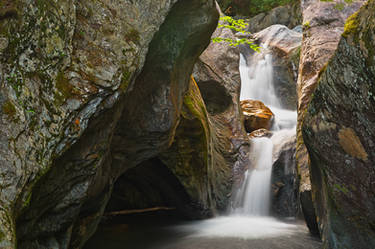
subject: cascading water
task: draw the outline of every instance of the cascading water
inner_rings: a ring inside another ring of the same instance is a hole
[[[272,156],[273,146],[272,142],[269,138],[264,137],[260,138],[256,138],[252,140],[250,156],[251,154],[251,161],[255,166],[252,170],[248,170],[245,172],[244,181],[237,195],[237,207],[232,212],[232,214],[241,215],[248,215],[267,216],[268,214],[270,203],[270,195],[271,187],[270,183],[272,171]]]
[[[278,138],[286,133],[294,132],[296,124],[296,112],[284,109],[282,109],[280,102],[275,93],[273,82],[272,54],[263,53],[253,56],[253,66],[249,68],[243,55],[240,56],[241,90],[240,100],[252,99],[261,101],[271,109],[275,115],[275,119],[272,127],[273,135],[271,138],[265,137],[257,138],[253,138],[251,142],[250,160],[253,166],[245,172],[243,183],[235,197],[235,206],[230,214],[240,215],[261,216],[269,216],[270,204],[273,147],[276,142],[280,142]]]
[[[312,240],[305,226],[297,223],[293,224],[282,222],[274,218],[268,217],[270,205],[271,180],[273,157],[273,149],[287,137],[295,135],[296,112],[282,109],[280,102],[276,96],[272,80],[272,55],[256,54],[250,68],[241,54],[240,68],[242,85],[241,94],[241,100],[250,98],[261,101],[267,105],[275,115],[275,119],[272,129],[273,134],[271,138],[264,137],[252,139],[250,157],[251,167],[245,174],[243,183],[234,199],[235,205],[230,215],[199,221],[191,222],[176,226],[151,228],[145,235],[145,229],[142,225],[137,236],[114,236],[109,232],[101,231],[101,235],[110,240],[115,245],[111,248],[106,241],[101,248],[105,249],[112,248],[157,249],[177,249],[199,248],[216,249],[239,248],[260,249],[258,248],[277,249],[285,248],[294,249],[304,248],[309,249],[321,249],[320,242]],[[147,244],[146,238],[157,237],[158,244]],[[99,237],[97,241],[91,243],[95,246],[90,248],[96,248],[103,240]]]

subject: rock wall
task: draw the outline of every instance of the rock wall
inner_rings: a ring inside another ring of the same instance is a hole
[[[299,210],[299,195],[298,191],[299,187],[299,181],[296,168],[295,160],[296,138],[295,133],[289,130],[284,133],[278,134],[271,137],[275,145],[273,149],[273,159],[271,184],[272,188],[272,200],[271,213],[279,217],[297,217]]]
[[[347,20],[344,31],[334,55],[318,77],[318,84],[308,108],[303,124],[303,135],[311,160],[311,174],[313,193],[321,233],[325,248],[345,249],[354,248],[369,249],[375,247],[375,217],[373,211],[375,207],[375,171],[374,166],[375,152],[374,148],[375,134],[375,49],[375,1],[371,0]]]
[[[141,3],[129,1],[113,1],[109,2],[64,0],[60,1],[36,1],[34,5],[26,1],[6,1],[0,4],[0,106],[0,207],[0,248],[15,248],[16,240],[19,248],[79,248],[94,231],[108,200],[116,178],[126,170],[137,165],[164,150],[172,143],[174,132],[178,124],[183,98],[188,89],[190,73],[196,59],[208,44],[210,35],[216,26],[218,15],[213,1],[184,0],[176,1],[145,1]]]
[[[302,2],[303,24],[303,36],[300,60],[297,87],[298,107],[297,142],[296,159],[301,181],[300,190],[302,193],[306,191],[310,193],[311,189],[309,166],[309,159],[307,151],[303,141],[301,128],[307,108],[317,84],[319,73],[331,57],[336,49],[341,35],[344,29],[345,19],[358,10],[364,1],[355,1],[350,4],[344,4],[338,1],[326,2],[315,0]],[[311,210],[312,203],[308,203],[309,207],[303,208],[306,210]],[[306,220],[312,220],[313,213],[304,214],[311,217]],[[316,225],[312,224],[308,227],[316,227]],[[312,231],[315,233],[318,231]]]
[[[204,103],[207,108],[209,123],[211,129],[210,133],[214,140],[215,140],[213,150],[214,161],[221,164],[214,167],[217,180],[222,178],[223,182],[217,181],[214,185],[215,188],[221,188],[226,191],[215,191],[227,194],[216,197],[218,210],[224,211],[227,207],[232,188],[232,182],[236,185],[240,182],[244,171],[247,167],[249,163],[249,159],[248,155],[250,147],[249,142],[244,126],[239,98],[240,94],[241,82],[239,68],[239,48],[229,46],[224,43],[211,43],[199,58],[194,67],[193,74],[203,98]],[[231,29],[224,28],[217,28],[211,37],[219,37],[236,39]],[[230,174],[227,172],[229,167],[231,170]]]
[[[298,1],[293,1],[289,4],[284,6],[280,6],[266,12],[260,13],[255,16],[250,18],[247,22],[249,25],[247,29],[249,32],[254,33],[258,32],[271,26],[277,24],[284,25],[291,29],[295,28],[297,26],[302,24],[301,1],[297,0]]]

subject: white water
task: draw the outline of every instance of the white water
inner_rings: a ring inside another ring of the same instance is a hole
[[[272,77],[273,72],[272,63],[272,55],[268,54],[260,54],[253,58],[253,63],[249,68],[244,58],[241,54],[240,67],[241,79],[242,83],[240,100],[249,99],[260,100],[268,106],[275,115],[274,123],[271,129],[274,135],[270,138],[264,137],[251,139],[251,146],[250,157],[251,164],[249,168],[245,173],[243,183],[234,196],[233,206],[230,212],[229,216],[202,221],[191,226],[185,226],[181,229],[189,229],[195,232],[190,236],[201,237],[239,238],[244,239],[279,238],[296,234],[301,230],[301,226],[294,224],[285,223],[269,216],[270,212],[271,198],[271,181],[273,157],[273,150],[287,138],[294,135],[295,131],[297,116],[296,111],[288,110],[282,108],[280,102],[275,93]]]
[[[250,160],[252,164],[249,169],[245,172],[243,183],[235,197],[234,206],[231,212],[232,215],[261,216],[269,216],[271,193],[271,180],[273,156],[273,147],[282,142],[279,138],[286,138],[283,134],[292,135],[295,130],[297,115],[295,111],[287,110],[282,108],[279,100],[275,93],[273,79],[272,54],[260,54],[254,55],[252,64],[249,68],[243,55],[240,56],[241,90],[240,100],[250,99],[259,100],[269,107],[274,114],[275,118],[272,128],[274,134],[272,138],[263,137],[259,138],[253,138],[251,142]]]
[[[237,195],[237,207],[232,212],[232,214],[240,215],[244,215],[267,216],[269,212],[271,184],[266,184],[271,182],[272,162],[273,142],[268,138],[262,137],[252,139],[251,144],[251,152],[250,150],[251,161],[254,166],[253,170],[247,170],[245,173],[244,181]]]
[[[219,217],[206,220],[190,222],[185,224],[163,228],[157,227],[145,235],[145,227],[141,224],[140,236],[127,236],[135,241],[122,241],[126,236],[117,236],[107,241],[100,237],[91,243],[95,246],[89,248],[105,249],[113,248],[156,249],[189,249],[193,248],[218,249],[238,248],[255,249],[282,249],[286,248],[293,249],[316,249],[321,248],[320,243],[311,239],[305,225],[294,223],[286,223],[273,218],[269,217],[272,162],[273,149],[287,138],[295,134],[295,128],[297,116],[295,111],[282,109],[274,91],[272,79],[272,58],[270,54],[251,67],[256,71],[250,71],[241,55],[241,67],[240,65],[242,84],[241,99],[251,98],[260,100],[270,107],[275,116],[275,122],[273,128],[274,135],[270,138],[265,137],[253,139],[250,151],[252,166],[245,174],[244,181],[235,198],[236,206],[229,216]],[[147,245],[141,244],[150,241],[143,238],[157,237],[156,241],[160,241],[161,246],[156,246],[154,242]],[[108,234],[99,234],[107,239]],[[178,238],[174,242],[172,238]]]

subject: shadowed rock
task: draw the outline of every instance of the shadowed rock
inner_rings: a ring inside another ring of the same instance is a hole
[[[337,47],[341,35],[344,30],[345,19],[358,10],[364,1],[355,1],[350,4],[343,4],[343,9],[337,8],[338,2],[324,2],[317,0],[303,2],[301,7],[303,15],[303,23],[304,29],[297,85],[298,107],[297,140],[296,159],[300,177],[300,192],[306,191],[310,192],[311,188],[309,166],[309,159],[307,151],[303,141],[301,129],[305,114],[319,77],[319,73],[332,56]],[[308,227],[315,227],[318,225],[314,224]],[[316,195],[312,192],[312,196]],[[305,200],[311,199],[307,197]],[[312,207],[312,204],[307,205]]]

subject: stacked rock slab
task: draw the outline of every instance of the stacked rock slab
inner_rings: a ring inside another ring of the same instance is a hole
[[[309,159],[307,151],[303,141],[301,129],[306,110],[316,86],[320,71],[332,56],[337,47],[341,35],[344,29],[345,19],[358,10],[364,1],[355,1],[350,4],[344,4],[338,1],[326,2],[315,0],[310,1],[303,1],[301,6],[303,15],[303,37],[301,53],[297,86],[298,106],[297,141],[296,160],[301,180],[300,185],[301,196],[305,196],[302,202],[302,208],[307,211],[313,211],[310,194],[311,188],[309,169]],[[314,221],[314,212],[304,212],[306,220]],[[312,232],[317,233],[317,225],[311,222],[308,226]]]
[[[371,0],[347,20],[344,32],[334,55],[320,75],[317,88],[307,111],[303,124],[303,135],[311,160],[311,175],[314,198],[321,233],[325,248],[334,249],[344,249],[357,248],[366,249],[375,248],[375,170],[374,166],[375,154],[375,33],[375,1]]]
[[[239,67],[239,49],[224,43],[211,43],[199,58],[194,67],[193,74],[198,86],[206,107],[213,138],[218,143],[214,143],[213,154],[218,160],[213,161],[218,165],[213,168],[218,169],[216,173],[219,179],[227,179],[220,183],[218,182],[213,186],[222,188],[229,192],[227,196],[230,196],[232,180],[237,184],[242,176],[244,171],[249,163],[249,141],[243,123],[239,98],[241,85]],[[222,27],[215,30],[212,37],[219,37],[235,39],[232,30]],[[215,199],[222,201],[217,201],[218,208],[222,210],[226,208],[228,199],[223,196]],[[224,174],[224,169],[229,167],[232,170],[229,175]],[[224,191],[219,192],[224,193]]]
[[[171,144],[179,118],[184,96],[188,89],[190,74],[198,56],[208,44],[210,35],[214,31],[218,17],[214,1],[190,1],[186,0],[172,1],[114,1],[109,2],[64,0],[60,1],[36,1],[34,5],[26,1],[7,1],[0,3],[0,115],[0,248],[7,248],[19,248],[78,248],[94,232],[111,192],[113,181],[126,170],[164,150]]]

